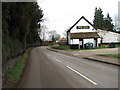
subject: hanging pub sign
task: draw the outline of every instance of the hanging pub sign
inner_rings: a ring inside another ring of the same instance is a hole
[[[87,26],[77,26],[76,29],[89,29],[91,27]]]

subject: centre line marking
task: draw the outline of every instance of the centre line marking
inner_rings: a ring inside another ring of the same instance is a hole
[[[48,56],[52,56],[50,55],[48,54]]]
[[[69,66],[66,67],[71,70],[77,74],[84,78],[90,82],[95,85],[99,85],[97,83],[85,76],[79,72],[75,70]]]
[[[52,56],[48,54],[46,54],[49,56]]]
[[[53,57],[53,59],[54,59],[59,62],[61,63],[61,61]]]

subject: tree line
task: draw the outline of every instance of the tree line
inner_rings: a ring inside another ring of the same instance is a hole
[[[40,45],[40,41],[41,41],[39,36],[37,30],[39,26],[38,27],[38,22],[42,22],[43,12],[39,7],[36,2],[3,2],[2,5],[2,57],[3,63],[10,59],[23,53],[26,49],[27,48],[33,46]]]
[[[109,31],[113,31],[114,26],[112,22],[112,18],[110,16],[108,12],[105,18],[103,14],[102,12],[103,12],[101,8],[97,8],[96,6],[94,16],[93,24],[96,29],[99,29]]]
[[[42,42],[42,44],[43,46],[45,41],[49,41],[50,43],[54,43],[61,38],[60,34],[58,34],[56,30],[51,30],[49,31],[45,25],[46,24],[42,24],[38,31],[40,37]],[[42,23],[43,23],[43,22],[42,21]]]

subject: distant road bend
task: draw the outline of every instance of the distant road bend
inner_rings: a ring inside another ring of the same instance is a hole
[[[113,65],[106,64],[98,62],[81,59],[75,57],[69,56],[55,52],[49,50],[44,47],[39,47],[32,49],[30,54],[30,58],[28,62],[28,64],[23,77],[18,87],[19,88],[118,88],[118,67]]]

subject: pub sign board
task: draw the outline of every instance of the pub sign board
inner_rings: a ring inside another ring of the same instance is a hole
[[[87,26],[77,26],[76,29],[89,29],[91,27]]]

